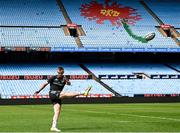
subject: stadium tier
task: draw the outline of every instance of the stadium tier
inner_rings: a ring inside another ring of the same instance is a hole
[[[84,64],[92,71],[94,72],[94,74],[98,76],[98,75],[109,74],[129,74],[140,73],[144,73],[149,75],[154,74],[178,74],[178,72],[162,64],[149,64],[139,63],[135,64],[123,63],[106,63],[98,63],[97,65],[88,63]],[[179,65],[177,64],[176,64],[177,66]]]
[[[161,26],[148,12],[139,0],[124,0],[120,1],[112,0],[108,1],[104,0],[98,0],[93,2],[92,0],[51,0],[33,0],[29,1],[17,0],[7,0],[5,1],[0,1],[0,6],[2,7],[0,24],[1,24],[0,31],[1,38],[0,43],[0,47],[49,47],[52,52],[59,51],[120,51],[131,51],[129,52],[137,51],[156,52],[165,51],[178,52],[180,49],[180,45],[178,40],[174,41],[171,37],[166,37],[154,26]],[[152,3],[147,1],[147,4],[157,15],[166,24],[172,25],[176,28],[180,27],[179,21],[180,15],[175,13],[179,11],[178,1],[157,1],[153,0]],[[69,21],[77,25],[81,25],[85,35],[78,38],[70,36],[67,35],[68,31],[59,25],[65,25],[69,23]],[[152,35],[148,33],[155,33],[155,38],[149,41],[145,38],[147,34]],[[37,28],[37,26],[50,26],[45,28],[41,27]],[[173,10],[169,10],[169,6],[173,6]],[[59,28],[52,28],[55,26],[59,26]],[[63,5],[57,3],[60,1]],[[10,26],[21,26],[19,27],[12,27]],[[31,28],[26,26],[35,26]],[[78,49],[79,45],[83,47]],[[66,10],[62,10],[64,6]],[[177,39],[180,37],[177,34]]]
[[[52,1],[46,0],[33,0],[29,1],[17,0],[14,1],[9,0],[5,1],[0,1],[0,6],[2,7],[0,24],[2,25],[13,26],[58,26],[62,25],[66,23],[61,12],[58,7],[55,0],[50,0]],[[1,47],[9,46],[10,47],[75,47],[76,45],[73,38],[69,36],[65,36],[63,31],[62,28],[56,29],[50,29],[52,28],[46,29],[42,28],[38,29],[34,28],[1,28]]]
[[[102,81],[107,84],[113,89],[124,96],[133,96],[137,94],[178,94],[180,91],[179,79],[164,80],[162,79],[147,79],[119,80],[113,80],[113,77],[112,80],[105,80],[103,79]],[[101,75],[107,75],[130,74],[134,74],[138,73],[146,75],[161,74],[159,75],[176,74],[180,73],[168,67],[162,64],[130,64],[126,63],[120,64],[113,64],[111,63],[107,64],[101,63],[103,64],[96,64],[98,65],[90,64],[86,64],[86,65],[96,76]],[[175,65],[178,66],[178,64]]]
[[[0,70],[1,74],[0,75],[55,75],[57,74],[56,70],[59,65],[60,64],[34,64],[36,65],[32,64],[2,64],[4,65],[0,65]],[[71,63],[73,64],[67,63],[69,64],[62,64],[61,66],[65,68],[66,69],[65,74],[66,75],[86,75],[87,73],[80,68],[78,64]]]
[[[122,26],[118,28],[116,28],[120,25],[111,26],[113,25],[107,20],[101,22],[105,24],[97,24],[96,20],[100,20],[102,18],[97,18],[98,14],[93,14],[89,19],[92,19],[92,21],[88,20],[88,15],[91,12],[87,12],[87,16],[81,16],[82,13],[79,9],[80,5],[86,4],[90,4],[91,0],[83,1],[79,0],[75,1],[71,0],[62,0],[70,17],[74,23],[76,23],[82,25],[87,35],[88,36],[82,36],[81,39],[85,47],[100,47],[107,48],[105,47],[116,48],[122,48],[120,47],[127,48],[145,48],[143,47],[150,48],[178,48],[178,46],[169,38],[165,38],[160,34],[156,28],[154,27],[158,25],[158,24],[147,12],[140,3],[140,2],[136,0],[132,0],[130,1],[125,0],[118,2],[123,6],[134,7],[132,8],[137,9],[139,15],[140,14],[141,15],[141,19],[133,26],[131,27],[133,32],[137,33],[137,35],[145,36],[148,32],[155,32],[156,34],[156,38],[146,44],[141,43],[137,40],[135,40],[130,36],[126,33]],[[105,0],[99,0],[97,4],[105,4]],[[158,10],[162,10],[163,13],[163,9],[168,7],[166,4],[166,7],[158,8]],[[110,1],[109,5],[113,4]],[[95,10],[97,10],[95,8],[91,7]],[[176,16],[176,21],[178,21],[177,18]],[[83,17],[87,17],[86,19]],[[103,16],[102,19],[103,21]]]
[[[76,45],[73,38],[69,36],[65,36],[62,29],[50,29],[52,28],[46,29],[42,29],[44,28],[38,29],[29,29],[25,28],[21,29],[17,28],[1,28],[1,47],[76,47]]]
[[[174,66],[169,67],[162,64],[121,64],[115,63],[117,64],[110,63],[108,64],[103,63],[99,64],[83,64],[88,69],[95,75],[100,78],[103,83],[107,84],[110,88],[118,93],[123,96],[133,97],[136,95],[159,94],[180,94],[180,87],[179,83],[180,81],[180,77],[179,73],[176,69],[172,69]],[[58,64],[1,64],[0,69],[0,94],[2,98],[11,98],[14,96],[33,96],[34,92],[38,90],[41,84],[45,82],[48,79],[43,77],[46,75],[56,75],[56,71]],[[64,91],[71,92],[82,92],[91,85],[93,89],[90,94],[95,95],[113,96],[114,94],[100,83],[96,81],[90,77],[88,79],[88,73],[77,64],[75,63],[62,64],[65,70],[65,75],[71,75],[70,80],[72,84],[71,86],[66,86]],[[48,95],[49,90],[49,86],[41,92],[41,95]],[[80,78],[76,75],[81,75]],[[177,63],[176,66],[180,66]]]
[[[165,79],[153,79],[149,80],[141,79],[139,80],[102,80],[104,83],[109,84],[112,89],[116,90],[116,91],[124,96],[134,97],[134,95],[146,94],[179,94],[180,92],[180,84],[179,86],[180,79],[173,79],[169,80]]]

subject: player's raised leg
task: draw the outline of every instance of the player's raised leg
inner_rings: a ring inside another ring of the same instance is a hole
[[[62,92],[60,95],[60,99],[69,98],[75,97],[81,95],[81,93],[72,93],[66,92]]]
[[[88,87],[85,91],[86,92],[80,93],[81,92],[77,93],[70,93],[62,92],[60,95],[60,99],[66,98],[70,98],[78,96],[83,95],[87,97],[89,93],[92,88],[92,86]]]

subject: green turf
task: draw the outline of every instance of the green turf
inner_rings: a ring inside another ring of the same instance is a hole
[[[60,123],[58,125],[63,132],[180,132],[180,103],[169,103],[167,104],[95,104],[87,105],[89,104],[71,105],[63,105]],[[26,106],[0,106],[0,132],[48,132],[51,125],[51,121],[53,113],[52,105],[30,105]]]

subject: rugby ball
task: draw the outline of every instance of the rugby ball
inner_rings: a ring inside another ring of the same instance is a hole
[[[146,41],[150,41],[154,39],[155,35],[155,33],[151,32],[153,33],[148,33],[145,37]]]

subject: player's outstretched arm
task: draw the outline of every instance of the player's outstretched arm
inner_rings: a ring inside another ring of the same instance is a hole
[[[49,83],[47,82],[43,84],[42,85],[39,90],[34,93],[36,95],[42,91]]]

